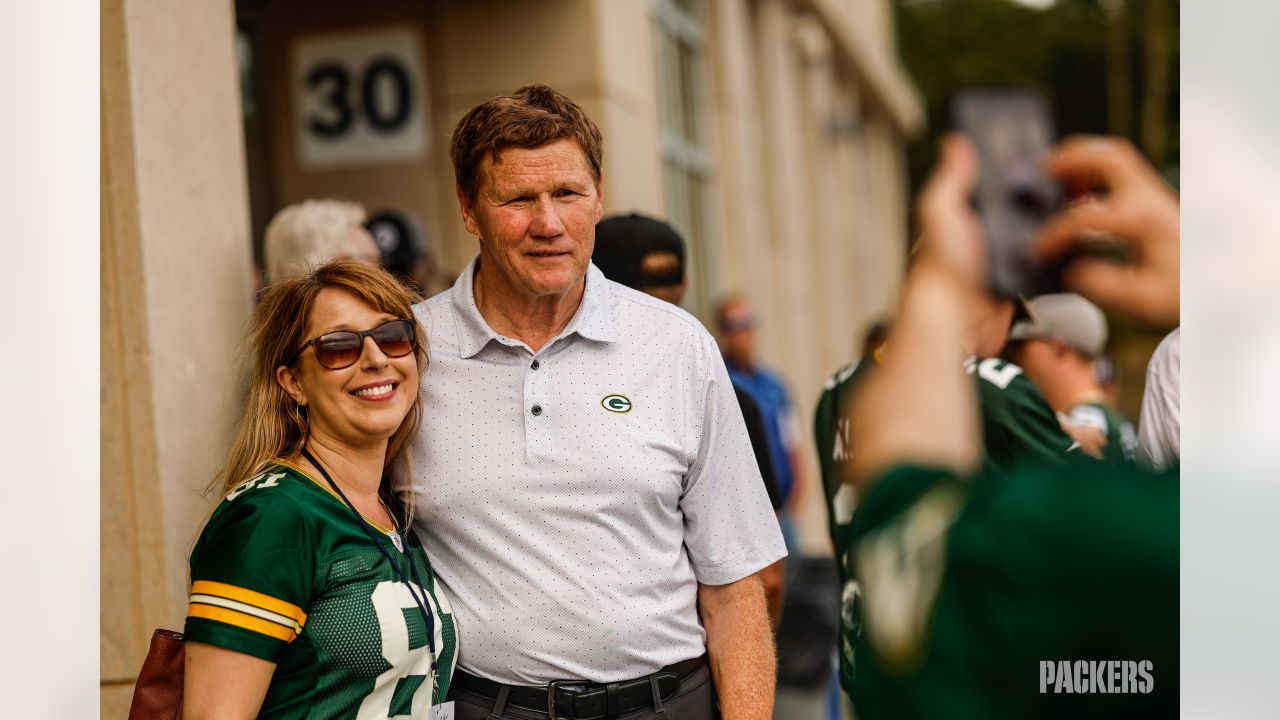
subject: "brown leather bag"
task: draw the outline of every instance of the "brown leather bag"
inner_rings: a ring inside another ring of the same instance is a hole
[[[148,653],[139,674],[135,687],[128,720],[181,720],[182,715],[184,672],[184,639],[182,633],[158,628],[153,635]]]

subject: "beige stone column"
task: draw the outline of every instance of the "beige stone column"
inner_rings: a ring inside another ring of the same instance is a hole
[[[811,15],[803,15],[796,23],[795,36],[801,57],[809,132],[805,134],[810,171],[807,175],[808,212],[813,219],[813,233],[807,253],[808,269],[817,300],[811,311],[814,338],[808,349],[812,361],[803,380],[809,388],[816,388],[846,359],[849,318],[857,311],[848,291],[859,269],[844,263],[844,250],[852,241],[841,233],[839,210],[854,198],[837,171],[838,130],[835,126],[835,71],[831,40],[825,28]],[[809,404],[818,391],[801,393]]]
[[[249,227],[232,4],[223,0],[105,0],[102,9],[102,44],[101,513],[101,648],[102,718],[124,718],[151,631],[158,626],[180,628],[184,616],[188,551],[209,504],[200,494],[220,459],[232,418],[228,381],[235,349],[252,302]]]
[[[826,164],[818,162],[821,122],[812,115],[803,58],[801,25],[783,0],[765,0],[757,6],[757,49],[761,114],[764,124],[770,254],[753,259],[772,268],[772,297],[760,291],[765,285],[751,286],[762,317],[762,362],[781,371],[790,393],[799,436],[798,456],[801,503],[795,508],[801,545],[809,552],[823,552],[829,545],[824,529],[821,493],[811,435],[814,404],[825,370],[822,349],[824,342],[820,313],[824,298],[818,265],[828,259],[821,257],[819,237],[824,230],[822,198],[815,197],[815,186],[830,180],[822,176]]]
[[[876,205],[874,211],[879,219],[880,232],[873,247],[877,265],[883,272],[872,280],[873,291],[868,296],[869,307],[879,307],[883,311],[896,306],[898,290],[905,265],[907,244],[908,192],[905,162],[904,141],[901,132],[883,112],[873,111],[867,114],[866,125],[867,160],[876,180],[872,200]]]
[[[717,298],[728,290],[749,290],[760,303],[770,302],[772,289],[769,230],[769,188],[766,178],[764,154],[765,147],[759,115],[760,102],[757,95],[755,41],[752,31],[749,3],[745,0],[716,0],[709,5],[711,63],[716,101],[711,107],[719,190],[719,200],[714,209],[718,231],[710,240],[716,247],[715,256],[721,259],[720,285],[711,289],[711,297]]]
[[[604,197],[606,214],[635,211],[660,217],[666,215],[663,188],[657,69],[653,60],[655,23],[649,2],[615,2],[611,0],[592,0],[594,27],[598,93],[590,93],[579,100],[601,128],[604,137],[605,177]]]
[[[760,110],[763,126],[768,217],[768,253],[751,259],[757,266],[749,289],[762,313],[761,350],[765,360],[772,365],[792,367],[805,362],[803,348],[807,348],[811,337],[805,330],[804,309],[809,306],[809,284],[800,261],[812,231],[811,219],[806,211],[804,152],[802,138],[804,132],[798,70],[793,49],[789,5],[782,0],[763,0],[757,5],[756,32]]]

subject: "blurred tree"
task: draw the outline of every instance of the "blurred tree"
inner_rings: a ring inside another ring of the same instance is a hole
[[[1057,133],[1113,133],[1131,138],[1176,187],[1177,182],[1179,97],[1178,92],[1178,3],[1173,0],[896,0],[899,51],[907,70],[924,96],[928,126],[908,149],[912,190],[918,189],[934,163],[938,136],[951,127],[950,98],[960,88],[978,84],[1017,84],[1035,86],[1051,99]],[[1161,336],[1111,317],[1111,346],[1122,378],[1121,410],[1136,419],[1141,397],[1145,363]]]
[[[1166,137],[1168,122],[1169,81],[1170,77],[1169,58],[1169,43],[1172,30],[1170,25],[1171,15],[1168,0],[1145,0],[1144,44],[1145,50],[1144,67],[1148,81],[1144,84],[1144,95],[1142,109],[1142,147],[1149,157],[1166,162]]]
[[[896,0],[899,47],[905,66],[924,96],[929,127],[909,150],[912,187],[917,189],[935,158],[937,136],[951,126],[949,100],[958,89],[975,84],[1022,84],[1040,88],[1049,98],[1054,109],[1056,129],[1061,134],[1110,132],[1131,137],[1168,176],[1175,176],[1178,160],[1177,3],[1172,0],[944,0]],[[1135,127],[1135,110],[1140,110],[1140,124]]]
[[[1108,67],[1107,90],[1108,116],[1108,133],[1129,136],[1133,133],[1132,118],[1132,29],[1124,0],[1103,0],[1103,7],[1108,19],[1107,42]]]

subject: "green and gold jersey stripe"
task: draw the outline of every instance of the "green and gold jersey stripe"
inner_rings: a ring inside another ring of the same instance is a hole
[[[217,596],[193,593],[190,598],[190,603],[224,608],[263,619],[290,629],[295,633],[301,633],[302,625],[290,617],[269,611],[244,603]]]
[[[298,633],[291,628],[238,611],[214,606],[193,603],[188,608],[188,617],[210,620],[255,632],[288,643],[297,638]]]
[[[214,581],[202,580],[194,582],[191,591],[192,595],[204,595],[218,597],[252,606],[260,609],[292,620],[300,627],[306,624],[307,614],[299,607],[290,603],[259,592],[233,585]]]
[[[193,583],[188,612],[188,617],[212,620],[255,632],[289,643],[298,636],[306,622],[307,614],[297,606],[282,600],[251,590],[220,582],[201,580]]]

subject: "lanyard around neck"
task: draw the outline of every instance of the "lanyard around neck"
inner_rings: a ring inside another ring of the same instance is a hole
[[[375,534],[369,523],[350,501],[330,476],[326,469],[308,449],[304,448],[302,454],[321,474],[335,492],[356,517],[357,522],[374,543],[396,572],[414,600],[422,615],[426,625],[426,633],[431,655],[431,667],[433,678],[437,673],[437,659],[434,638],[434,619],[425,598],[426,588],[418,576],[412,554],[406,550],[403,555],[408,564],[413,583],[406,576],[400,564],[396,563],[381,541]],[[414,590],[414,582],[422,591],[425,596],[421,598]]]

